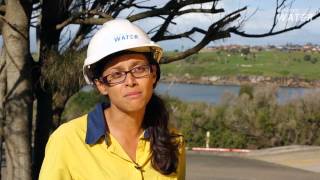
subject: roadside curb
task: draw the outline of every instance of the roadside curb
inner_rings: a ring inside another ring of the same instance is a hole
[[[214,148],[194,147],[190,149],[189,148],[185,149],[187,150],[189,154],[205,154],[210,155],[210,154],[214,155],[229,156],[234,156],[252,158],[263,156],[268,156],[277,155],[296,152],[307,152],[320,151],[320,146],[316,146],[298,145],[289,145],[291,146],[286,146],[270,148],[254,150],[247,149],[227,148]]]
[[[270,155],[286,153],[292,152],[311,151],[318,151],[320,150],[320,146],[297,145],[296,145],[292,145],[288,146],[285,146],[277,147],[262,149],[253,150],[247,149],[227,148],[210,148],[198,147],[194,147],[190,149],[187,149],[187,150],[195,152],[199,152],[199,153],[203,152],[214,153],[232,153],[241,154],[249,156],[253,156]]]
[[[187,150],[187,154],[199,154],[208,155],[225,156],[244,157],[246,157],[250,150],[246,149],[242,149],[224,148],[208,148],[194,147],[190,149],[185,149]]]
[[[198,147],[194,147],[193,146],[192,151],[197,151],[212,152],[229,152],[244,153],[248,153],[252,151],[248,149],[242,149],[226,148],[204,148]]]

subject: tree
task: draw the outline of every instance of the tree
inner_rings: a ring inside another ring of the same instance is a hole
[[[128,20],[134,22],[149,18],[153,18],[162,21],[148,32],[153,40],[157,42],[182,38],[187,38],[196,43],[193,47],[181,51],[173,55],[163,57],[160,63],[168,63],[180,60],[196,53],[211,42],[219,39],[228,38],[233,34],[251,38],[256,38],[270,36],[301,28],[311,21],[319,17],[320,13],[315,13],[311,19],[288,26],[282,29],[277,28],[281,12],[290,7],[291,0],[277,0],[274,17],[274,21],[269,31],[261,34],[252,34],[241,30],[247,19],[243,14],[247,11],[247,7],[242,7],[231,12],[227,12],[222,8],[218,8],[219,0],[178,0],[164,1],[162,5],[157,5],[159,1],[115,0],[110,1],[96,0],[58,0],[26,1],[10,0],[2,3],[0,7],[2,34],[5,45],[14,41],[10,46],[3,46],[0,70],[1,84],[0,88],[1,112],[0,116],[4,125],[3,129],[14,127],[10,122],[10,117],[17,117],[17,111],[24,112],[19,114],[25,123],[21,130],[28,134],[19,133],[19,138],[24,138],[22,144],[25,144],[24,152],[29,152],[31,128],[25,124],[31,124],[32,102],[32,95],[36,98],[36,119],[33,119],[35,126],[33,154],[33,167],[34,179],[36,179],[44,154],[44,148],[49,135],[60,123],[63,110],[68,99],[84,85],[81,69],[87,40],[98,27],[108,20],[125,15]],[[207,29],[202,29],[196,25],[186,31],[173,34],[169,32],[169,26],[174,26],[176,18],[190,13],[211,14],[221,18],[209,25]],[[29,48],[28,30],[25,26],[36,27],[39,46],[39,59],[32,61]],[[6,98],[11,97],[19,97],[15,103],[25,103],[16,107],[15,112],[7,110],[13,103]],[[22,69],[12,68],[16,76],[7,73],[11,71],[10,59],[20,63],[18,67],[27,67]],[[12,87],[18,87],[25,86],[24,95],[19,91],[10,91]],[[67,28],[77,25],[77,31],[73,34],[68,33]],[[195,8],[189,5],[201,5],[205,3],[211,3],[209,8],[202,6]],[[191,37],[195,34],[201,34],[202,38],[197,41]],[[6,143],[11,141],[5,130],[3,136]],[[30,169],[30,163],[16,169]],[[31,159],[31,154],[24,153],[26,159]],[[5,154],[10,155],[14,150],[8,149]],[[9,83],[16,82],[13,77],[20,81],[13,86]],[[29,93],[31,88],[28,83],[32,83],[32,94]],[[13,173],[8,167],[7,174]],[[12,27],[16,27],[20,31],[16,31]],[[32,72],[26,71],[32,68]],[[31,79],[28,73],[32,73]],[[8,80],[9,75],[13,79]],[[15,32],[14,36],[10,34]]]
[[[9,180],[14,179],[27,180],[31,179],[31,125],[31,121],[33,98],[30,79],[31,77],[31,68],[32,62],[29,47],[29,28],[32,5],[32,1],[22,0],[9,0],[6,5],[6,15],[1,19],[3,23],[2,27],[3,43],[3,47],[1,57],[1,114],[2,136],[5,141],[7,171],[6,176]]]

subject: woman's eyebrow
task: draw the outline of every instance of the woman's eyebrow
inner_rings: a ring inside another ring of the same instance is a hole
[[[143,61],[136,61],[130,64],[128,69],[127,69],[124,67],[120,65],[121,66],[117,66],[110,69],[110,71],[114,70],[123,71],[129,70],[138,65],[144,65],[148,63]]]
[[[114,70],[123,71],[126,69],[121,66],[115,66],[117,67],[110,68],[110,71]]]
[[[135,62],[134,62],[130,65],[130,69],[138,65],[143,65],[148,64],[144,61],[137,61]]]

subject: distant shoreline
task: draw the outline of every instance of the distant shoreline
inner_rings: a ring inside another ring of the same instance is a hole
[[[320,80],[307,80],[298,78],[288,77],[278,77],[256,76],[252,76],[254,75],[246,76],[242,75],[236,76],[209,76],[197,78],[195,77],[191,77],[187,75],[181,77],[173,76],[163,76],[160,80],[161,82],[166,83],[170,83],[174,82],[179,83],[193,84],[214,85],[240,85],[238,86],[245,85],[275,85],[281,87],[304,88],[320,88]]]

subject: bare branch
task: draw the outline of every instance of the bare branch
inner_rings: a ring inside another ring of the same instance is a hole
[[[156,32],[156,28],[157,29],[162,25],[160,24],[156,26],[151,29],[146,33],[149,34],[153,34],[151,33]]]
[[[32,11],[36,11],[41,9],[42,8],[41,3],[39,3],[35,5],[34,6],[32,9]]]
[[[34,14],[36,15],[32,15],[31,19],[39,18],[41,16],[38,14]]]
[[[79,48],[80,45],[82,40],[84,40],[87,34],[91,32],[93,25],[89,24],[80,24],[80,26],[76,34],[71,41],[69,47],[74,50],[78,48]],[[94,1],[94,2],[91,7],[91,10],[94,10],[100,8],[101,4],[100,5],[100,1]],[[86,0],[82,0],[82,5],[83,3],[82,10],[84,11],[86,10],[85,1]],[[109,12],[108,14],[110,14]]]
[[[221,13],[225,12],[224,9],[189,9],[180,11],[175,15],[180,15],[190,13],[209,13],[213,14],[217,13]]]
[[[132,22],[135,21],[149,17],[154,17],[162,15],[165,15],[169,13],[167,10],[163,9],[155,9],[157,10],[142,12],[144,13],[140,13],[127,17],[128,20]]]
[[[189,0],[183,1],[179,3],[176,1],[169,1],[163,8],[156,9],[156,6],[141,6],[137,4],[139,3],[134,3],[134,0],[132,0],[127,3],[123,3],[120,1],[118,1],[109,8],[108,12],[113,12],[113,15],[96,10],[98,9],[87,11],[83,11],[72,14],[69,18],[57,25],[56,24],[56,29],[61,29],[66,26],[73,23],[75,24],[96,25],[100,25],[109,20],[114,18],[119,14],[121,10],[131,7],[144,8],[151,9],[148,11],[144,12],[133,15],[126,18],[130,21],[134,21],[148,17],[160,17],[163,15],[167,15],[171,14],[173,9],[180,9],[185,6],[192,4],[211,2],[213,1],[208,0]],[[220,13],[225,11],[222,9],[215,9],[216,2],[215,0],[212,9],[189,9],[180,11],[176,11],[176,15],[182,15],[188,13]],[[93,17],[97,14],[100,18]],[[111,8],[115,11],[110,11]],[[87,17],[86,15],[91,15]]]
[[[89,3],[90,5],[90,0],[88,3],[87,0],[78,0],[80,1],[75,1],[74,5],[73,6],[69,8],[70,12],[77,10],[79,10],[83,11],[87,9],[88,8],[86,8]],[[94,1],[94,3],[97,3],[97,1]]]
[[[295,1],[291,1],[291,3],[289,5],[289,13],[287,15],[287,19],[286,23],[284,27],[287,28],[289,20],[288,22],[288,19],[291,13],[291,9],[294,2]]]
[[[194,43],[196,41],[194,40],[189,36],[196,32],[203,33],[201,34],[206,34],[207,30],[206,32],[205,30],[195,27],[193,28],[189,31],[182,33],[168,36],[164,36],[160,39],[159,40],[159,41],[166,40],[171,40],[181,38],[187,38],[191,39]]]
[[[281,11],[278,10],[281,8],[282,8],[287,0],[281,0],[281,2],[279,5],[279,0],[276,0],[276,2],[277,6],[276,4],[275,14],[273,20],[273,25],[271,27],[270,32],[269,30],[270,33],[273,32],[273,31],[276,26],[278,22],[278,17]]]
[[[128,8],[135,7],[141,9],[146,9],[155,10],[156,8],[156,6],[145,6],[137,5],[142,3],[144,2],[134,3],[133,4],[133,0],[132,2],[128,3],[127,4],[123,3],[120,2],[120,3],[124,8]]]
[[[169,25],[173,19],[177,11],[177,8],[176,10],[172,10],[170,14],[166,19],[165,21],[157,32],[151,39],[154,41],[159,41],[161,38],[162,36],[163,38],[164,34],[168,28]]]
[[[181,60],[199,51],[209,43],[212,41],[219,39],[230,37],[230,36],[229,32],[225,31],[220,31],[222,32],[213,32],[207,33],[207,35],[196,45],[192,48],[188,49],[185,51],[177,54],[173,56],[167,57],[163,57],[160,62],[161,64],[165,64],[180,60]]]
[[[129,20],[133,22],[134,21],[135,21],[149,17],[156,17],[162,15],[169,15],[171,10],[174,9],[180,9],[186,6],[193,4],[198,4],[203,3],[212,2],[212,0],[187,0],[178,2],[178,1],[173,0],[171,1],[170,1],[165,5],[161,8],[143,12],[136,14],[127,18]],[[185,11],[187,11],[186,9]]]
[[[107,11],[107,13],[112,14],[112,18],[113,16],[114,18],[118,16],[122,10],[126,8],[126,7],[123,6],[122,3],[123,0],[118,0],[117,2],[112,5],[111,5]],[[130,0],[126,3],[131,4],[135,1],[134,0]]]
[[[229,22],[238,18],[239,16],[240,18],[240,12],[241,12],[247,9],[246,5],[245,7],[239,9],[227,15],[215,23],[216,25],[220,25],[221,27],[221,24],[225,24],[225,21],[228,21]]]
[[[181,60],[199,51],[200,50],[212,41],[219,39],[230,37],[230,32],[227,30],[223,30],[224,27],[228,24],[234,21],[240,17],[240,12],[241,12],[247,9],[247,7],[243,7],[243,8],[237,10],[227,15],[218,21],[214,23],[209,27],[207,32],[205,32],[205,35],[199,43],[193,47],[183,52],[177,54],[173,56],[167,57],[162,58],[160,63],[170,63],[176,61]],[[202,33],[204,33],[204,31],[200,29],[196,29]]]
[[[307,20],[300,24],[295,26],[289,27],[291,28],[287,28],[277,31],[273,32],[269,32],[260,34],[250,34],[243,32],[245,31],[240,31],[236,28],[232,27],[233,28],[229,28],[229,32],[236,34],[243,37],[255,38],[259,38],[264,37],[271,36],[283,33],[294,30],[302,28],[304,26],[312,21],[316,19],[320,16],[320,12],[316,13],[311,19]]]
[[[56,30],[61,29],[68,25],[73,23],[76,24],[87,24],[96,25],[100,25],[109,20],[113,19],[113,17],[105,13],[94,10],[89,10],[91,11],[87,11],[76,13],[70,17],[66,20],[61,23],[56,25]],[[103,18],[93,18],[95,17],[87,18],[80,18],[84,15],[98,15],[102,17]]]
[[[73,23],[74,24],[92,25],[102,25],[106,22],[113,19],[112,17],[108,18],[98,18],[100,19],[94,18],[78,19],[74,20]]]

